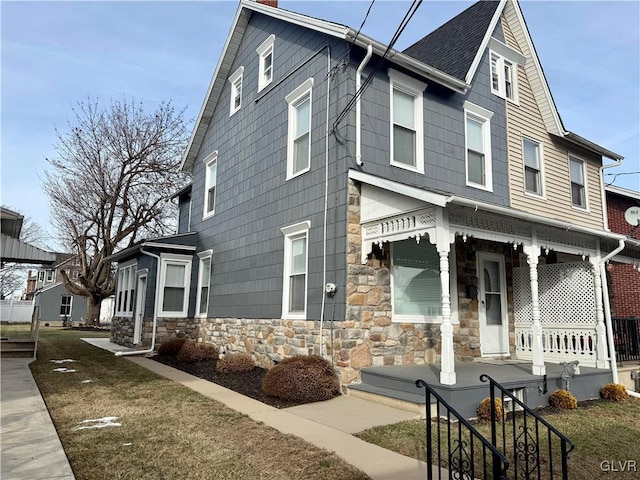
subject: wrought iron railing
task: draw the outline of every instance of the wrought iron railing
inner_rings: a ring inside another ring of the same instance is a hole
[[[618,361],[640,361],[640,318],[631,318],[613,317],[612,321],[614,344],[616,352],[616,357]]]
[[[479,377],[482,382],[489,382],[491,404],[495,405],[496,398],[500,399],[503,406],[507,403],[511,403],[511,414],[506,418],[496,418],[496,408],[491,408],[491,443],[499,449],[510,461],[510,467],[507,473],[511,479],[552,479],[557,478],[568,479],[568,455],[574,448],[573,443],[564,435],[523,402],[489,376],[484,374]]]
[[[416,380],[416,387],[425,387],[427,412],[426,425],[426,450],[427,476],[428,480],[447,478],[452,479],[496,479],[507,480],[506,472],[509,466],[509,462],[503,453],[480,433],[463,417],[423,380]],[[435,418],[431,419],[430,410],[432,399],[435,399]]]

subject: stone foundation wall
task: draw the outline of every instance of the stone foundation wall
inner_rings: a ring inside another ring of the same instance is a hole
[[[132,348],[144,349],[151,347],[153,328],[153,320],[148,318],[143,320],[141,336],[141,343],[137,345],[133,345],[134,326],[134,322],[133,318],[127,317],[113,317],[111,327],[111,342]],[[158,318],[157,323],[156,347],[161,344],[167,341],[178,337],[183,334],[189,337],[194,336],[193,331],[197,332],[198,320],[183,318],[178,319],[172,318]]]

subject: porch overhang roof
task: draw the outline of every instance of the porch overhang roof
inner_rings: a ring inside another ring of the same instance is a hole
[[[189,233],[178,234],[174,235],[143,240],[131,246],[113,254],[104,259],[111,262],[117,262],[123,259],[132,257],[139,253],[144,248],[152,248],[168,250],[182,250],[188,252],[195,252],[196,248],[197,232],[187,232]]]

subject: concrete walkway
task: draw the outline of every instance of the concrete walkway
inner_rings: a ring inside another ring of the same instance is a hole
[[[396,453],[358,439],[351,434],[374,426],[394,423],[405,420],[417,418],[416,414],[377,404],[349,396],[343,396],[327,401],[283,409],[278,409],[242,395],[211,382],[199,378],[141,356],[131,356],[126,358],[143,367],[198,392],[250,417],[256,421],[262,422],[284,433],[295,435],[314,445],[333,452],[368,475],[375,480],[425,480],[427,471],[426,463]],[[109,351],[126,350],[121,346],[111,343],[106,339],[94,338],[82,340]]]
[[[0,429],[1,433],[0,478],[4,480],[74,480],[75,478],[54,426],[39,390],[29,368],[32,358],[3,358],[0,364]]]

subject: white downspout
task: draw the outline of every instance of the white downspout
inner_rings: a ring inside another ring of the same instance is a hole
[[[604,170],[610,168],[614,167],[619,166],[623,163],[623,159],[619,159],[608,165],[604,165],[599,169],[600,173],[601,202],[602,206],[603,217],[604,225],[605,230],[609,231],[608,216],[606,199],[606,195],[604,181]]]
[[[160,256],[148,252],[141,248],[139,253],[155,258],[157,263],[156,268],[156,280],[154,302],[153,322],[152,333],[152,340],[151,347],[146,350],[124,351],[119,351],[115,353],[115,356],[127,356],[145,354],[153,352],[155,348],[157,324],[158,298],[158,287],[160,284],[160,268],[161,264],[160,260]]]
[[[618,253],[624,249],[625,243],[624,239],[620,239],[618,247],[603,258],[600,263],[600,275],[602,279],[602,290],[604,311],[608,341],[608,346],[613,383],[618,383],[618,377],[616,357],[612,325],[611,313],[606,273],[606,262]]]
[[[327,75],[326,86],[327,84],[326,119],[325,150],[325,188],[324,209],[323,232],[323,269],[322,294],[319,337],[319,353],[322,358],[324,351],[324,345],[323,332],[325,309],[326,297],[324,290],[327,279],[327,234],[328,212],[329,164],[329,137],[330,133],[329,120],[331,77],[331,50],[329,45],[327,45]]]
[[[363,164],[361,150],[361,96],[359,93],[361,86],[361,79],[362,73],[372,55],[372,46],[370,43],[367,47],[367,52],[357,69],[355,82],[356,90],[355,95],[357,96],[355,108],[356,114],[356,131],[355,135],[356,149],[355,159],[358,166],[362,166]]]

